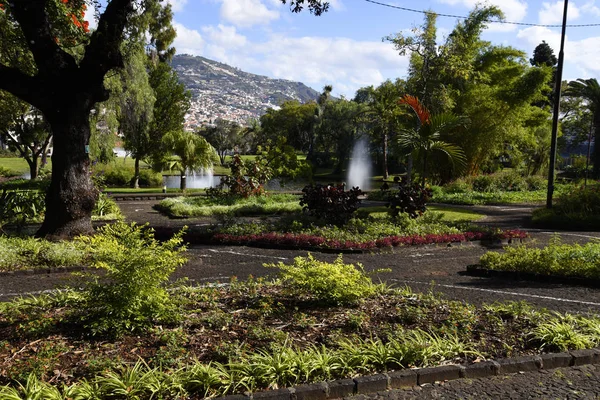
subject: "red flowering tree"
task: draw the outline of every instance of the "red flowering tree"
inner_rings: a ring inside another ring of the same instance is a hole
[[[109,0],[99,18],[98,27],[90,36],[86,35],[87,26],[82,17],[84,6],[99,3],[93,0],[0,0],[2,7],[0,13],[0,88],[31,104],[43,113],[52,130],[54,143],[52,159],[52,181],[47,193],[45,219],[37,236],[51,235],[61,237],[92,233],[91,214],[98,194],[90,179],[89,141],[90,137],[90,113],[96,103],[107,100],[110,94],[104,86],[104,78],[108,71],[124,66],[121,47],[126,29],[136,22],[136,14],[148,7],[155,7],[159,0]],[[318,15],[327,10],[328,4],[319,0],[280,0],[284,3],[288,2],[292,11],[299,12],[305,6],[313,13]],[[77,51],[73,46],[83,46],[83,51]]]

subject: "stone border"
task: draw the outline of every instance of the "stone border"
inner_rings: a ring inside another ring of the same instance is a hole
[[[487,269],[478,264],[468,265],[464,274],[470,276],[490,278],[497,278],[524,281],[530,281],[581,286],[596,288],[600,288],[600,279],[585,278],[577,277],[563,277],[555,275],[545,275],[526,272],[510,271]]]
[[[348,379],[300,385],[294,387],[253,393],[249,392],[221,397],[222,400],[252,400],[256,399],[281,400],[320,400],[333,399],[360,394],[367,394],[395,389],[409,388],[429,383],[462,379],[468,379],[483,378],[514,373],[555,369],[563,367],[578,366],[590,364],[600,364],[600,348],[584,350],[576,350],[568,352],[516,357],[476,363],[467,366],[457,365],[447,365],[435,367],[402,370]]]

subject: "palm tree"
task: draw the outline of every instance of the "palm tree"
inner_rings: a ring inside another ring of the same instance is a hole
[[[568,87],[565,91],[564,96],[577,97],[584,99],[587,103],[587,106],[592,113],[594,132],[594,154],[593,158],[594,162],[593,171],[593,176],[596,180],[600,178],[600,86],[595,78],[589,79],[579,79],[569,82]]]
[[[463,168],[466,164],[466,157],[464,151],[458,146],[443,140],[442,136],[449,133],[455,128],[466,123],[465,119],[449,113],[445,113],[432,115],[415,96],[406,95],[400,99],[399,103],[409,105],[417,116],[417,127],[413,129],[401,129],[397,137],[397,143],[401,148],[409,150],[417,160],[421,160],[423,169],[422,180],[424,185],[428,170],[428,160],[434,152],[444,154],[450,163],[456,168]]]
[[[186,171],[194,171],[211,168],[219,160],[215,150],[204,138],[193,132],[180,130],[166,134],[163,139],[166,146],[172,153],[175,157],[168,159],[167,162],[169,169],[180,171],[181,180],[180,189],[185,191],[186,187]]]

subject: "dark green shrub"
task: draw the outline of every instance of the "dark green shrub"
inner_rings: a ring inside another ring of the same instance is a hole
[[[443,186],[444,191],[447,193],[464,193],[473,190],[473,188],[471,184],[465,179],[461,178],[447,184]]]
[[[538,175],[533,175],[525,178],[528,190],[531,191],[546,189],[547,187],[547,177]]]
[[[161,173],[153,171],[152,169],[141,169],[140,172],[139,185],[146,187],[161,187],[163,184],[163,178]]]
[[[183,230],[166,242],[160,242],[154,239],[153,231],[145,226],[138,226],[134,224],[117,223],[102,227],[95,236],[78,238],[86,245],[91,257],[91,264],[105,273],[100,277],[96,274],[90,274],[91,283],[86,286],[84,297],[85,301],[81,317],[85,327],[93,335],[118,335],[128,331],[143,330],[156,321],[164,323],[173,322],[177,315],[175,305],[165,287],[169,277],[186,260],[180,253],[186,249],[182,244]]]
[[[498,190],[496,185],[496,181],[492,175],[481,175],[474,178],[472,184],[473,190],[477,192],[492,192]]]
[[[496,180],[495,186],[497,190],[504,191],[524,191],[528,190],[528,185],[524,177],[523,177],[518,173],[514,171],[512,171],[505,173],[500,173],[495,175],[491,175],[492,178]]]
[[[324,220],[329,223],[337,225],[343,225],[351,218],[353,213],[357,210],[361,201],[358,197],[363,193],[357,186],[346,192],[343,185],[322,185],[318,184],[307,186],[302,189],[303,195],[300,201],[300,205],[302,206],[304,211],[313,216]]]
[[[398,180],[398,190],[392,192],[389,203],[386,206],[390,208],[390,214],[395,217],[402,213],[406,213],[412,218],[417,218],[427,211],[426,204],[432,196],[432,190],[422,186],[416,182],[409,184],[402,180]]]

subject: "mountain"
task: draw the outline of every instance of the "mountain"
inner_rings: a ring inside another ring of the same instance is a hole
[[[297,100],[301,102],[307,102],[318,98],[319,92],[301,83],[280,79],[273,79],[268,77],[245,72],[237,68],[198,56],[182,55],[176,55],[172,61],[172,65],[179,75],[179,79],[192,94],[191,108],[186,118],[186,128],[193,129],[203,124],[209,123],[218,118],[228,119],[240,123],[246,123],[249,119],[258,118],[266,112],[267,108],[276,108],[283,102],[289,100]]]

